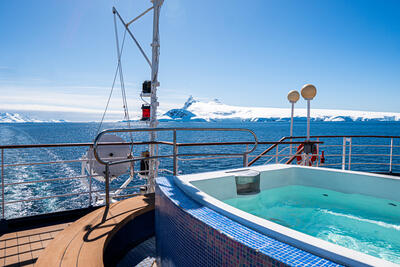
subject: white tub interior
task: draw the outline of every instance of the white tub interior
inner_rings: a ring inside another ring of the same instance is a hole
[[[261,171],[260,189],[265,190],[277,187],[292,185],[312,186],[336,191],[344,193],[353,193],[366,195],[378,198],[391,199],[389,200],[400,201],[400,180],[392,177],[381,175],[358,173],[360,172],[346,172],[324,169],[293,167],[284,167],[282,168],[274,168],[269,170]],[[222,200],[238,197],[236,190],[235,178],[234,174],[239,174],[241,171],[229,172],[220,173],[224,176],[208,179],[206,174],[203,175],[204,179],[196,179],[189,182],[200,190],[217,199]]]

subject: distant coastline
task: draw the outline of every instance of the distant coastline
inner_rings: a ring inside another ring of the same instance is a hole
[[[166,122],[170,121],[181,122],[191,121],[192,122],[284,122],[290,121],[290,108],[249,107],[233,106],[224,104],[220,101],[216,99],[209,101],[199,101],[190,96],[181,108],[177,108],[171,109],[166,112],[159,112],[158,116],[159,122]],[[311,109],[311,121],[342,122],[369,121],[380,121],[384,122],[393,121],[400,121],[400,113],[345,110],[321,109]],[[47,120],[43,120],[36,118],[31,118],[29,115],[10,112],[0,112],[0,123],[56,123],[79,122],[96,122],[97,120],[68,121],[64,119],[54,118]],[[294,121],[306,121],[306,110],[299,108],[295,110]],[[136,116],[131,116],[131,122],[137,122],[141,120],[137,113]],[[128,122],[125,120],[107,120],[107,122]]]

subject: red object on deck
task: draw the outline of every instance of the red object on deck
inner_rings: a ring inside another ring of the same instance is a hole
[[[321,155],[320,162],[321,164],[325,163],[325,160],[324,151],[321,151]]]
[[[312,148],[312,155],[309,162],[308,161],[309,166],[312,166],[312,162],[313,164],[317,159],[318,155],[317,154],[317,149],[315,145]],[[296,156],[297,164],[301,164],[303,159],[301,155],[299,154],[300,155]],[[297,147],[297,153],[302,149],[305,147],[303,146],[305,145],[301,144]],[[323,150],[322,152],[322,158],[323,156]]]

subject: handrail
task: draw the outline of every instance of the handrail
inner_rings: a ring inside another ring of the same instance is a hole
[[[255,158],[251,161],[249,162],[248,166],[251,166],[253,164],[264,155],[276,147],[278,144],[279,143],[283,141],[287,138],[286,137],[282,137],[278,142],[278,143],[274,144],[261,153]]]
[[[345,137],[352,138],[390,138],[400,138],[400,136],[394,136],[376,135],[316,135],[314,136],[310,136],[310,138],[341,138]],[[286,135],[286,138],[297,139],[303,139],[308,138],[305,136],[297,136],[287,137]]]
[[[81,147],[87,146],[92,147],[94,143],[55,143],[53,144],[33,144],[25,145],[27,144],[19,145],[0,145],[0,149],[11,149],[30,148],[35,148],[56,147],[70,147],[83,146]],[[133,145],[138,145],[157,144],[167,144],[172,145],[172,143],[170,143],[163,141],[160,141],[156,142],[104,142],[99,144],[104,145]]]
[[[106,162],[101,159],[100,158],[97,152],[98,142],[103,135],[107,133],[136,132],[151,132],[170,131],[174,132],[179,131],[235,131],[248,132],[253,135],[254,139],[254,145],[252,149],[248,151],[243,152],[242,154],[249,154],[253,152],[256,148],[258,144],[258,138],[252,130],[241,128],[136,128],[132,129],[111,129],[105,130],[99,133],[96,137],[93,144],[93,149],[96,160],[100,163],[104,165],[112,165],[129,162],[134,160],[132,159],[122,161]],[[191,156],[200,155],[215,155],[215,153],[198,153],[194,154],[191,154]],[[148,158],[156,158],[160,156],[155,157],[153,156]]]
[[[390,139],[396,138],[400,138],[400,136],[394,136],[374,135],[313,135],[315,136],[310,136],[310,138],[345,138],[343,137],[350,138],[392,138]],[[264,155],[269,152],[273,149],[280,144],[283,144],[283,141],[287,139],[305,139],[308,137],[306,136],[283,136],[279,141],[268,148],[261,153],[255,158],[251,161],[249,162],[248,166],[252,165],[257,161]],[[289,161],[292,162],[294,158]]]
[[[238,142],[215,142],[195,143],[178,143],[175,145],[183,147],[190,146],[204,146],[223,145],[245,145],[254,144],[254,142],[236,141]],[[257,145],[266,144],[272,144],[270,145],[277,144],[299,144],[303,142],[298,141],[289,142],[269,141],[258,141]]]
[[[94,143],[55,143],[51,144],[32,144],[10,145],[0,145],[0,149],[11,149],[34,148],[59,147],[92,147]],[[176,143],[176,146],[181,147],[191,146],[220,145],[246,145],[255,144],[255,141],[235,141],[233,142],[220,142],[198,143]],[[132,145],[147,145],[151,144],[168,145],[173,146],[174,144],[173,142],[161,141],[157,141],[153,142],[107,142],[99,143],[99,145]],[[273,144],[279,143],[280,144],[298,144],[303,142],[297,141],[289,142],[269,141],[258,141],[257,143],[258,145]],[[400,147],[400,146],[392,146],[395,147]]]
[[[303,147],[298,150],[296,152],[285,164],[291,164],[296,157],[302,153],[303,153],[304,149],[304,147]]]
[[[286,144],[302,144],[305,142],[282,142],[287,139],[291,139],[293,137],[282,137],[279,141],[275,143],[257,156],[250,162],[249,162],[248,166],[250,166],[254,164],[257,161],[263,156],[267,153],[271,151],[271,150],[275,148],[279,145]],[[308,143],[317,144],[321,144],[324,142],[318,141],[308,141]]]
[[[99,133],[96,137],[93,144],[93,153],[96,160],[101,164],[105,165],[105,180],[106,206],[108,207],[110,203],[109,194],[109,171],[110,165],[114,165],[124,163],[137,161],[139,158],[129,158],[125,160],[111,161],[105,161],[100,158],[97,151],[100,139],[102,136],[108,133],[117,133],[148,132],[150,133],[171,131],[173,134],[173,151],[174,167],[173,174],[176,175],[177,173],[177,156],[178,158],[177,149],[177,144],[176,135],[177,131],[228,131],[247,132],[254,136],[254,145],[251,150],[247,150],[243,152],[243,159],[244,165],[247,165],[247,160],[248,154],[252,153],[257,148],[258,140],[257,136],[252,130],[241,128],[135,128],[133,129],[111,129],[105,130]],[[196,156],[219,155],[241,155],[239,154],[233,154],[223,153],[219,154],[211,153],[193,153],[191,154],[180,154],[180,156]],[[169,157],[171,156],[165,156],[151,155],[150,157],[146,157],[146,159],[155,159]],[[152,170],[150,170],[150,175],[148,179],[149,184],[153,184]],[[150,187],[150,192],[154,189]]]

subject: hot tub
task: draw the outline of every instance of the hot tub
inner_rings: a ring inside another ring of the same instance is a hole
[[[190,198],[251,229],[308,252],[341,264],[356,266],[370,265],[379,266],[387,266],[400,264],[400,179],[390,176],[357,172],[277,164],[225,171],[219,171],[174,177],[174,181]],[[248,189],[244,195],[240,190],[244,186]]]

